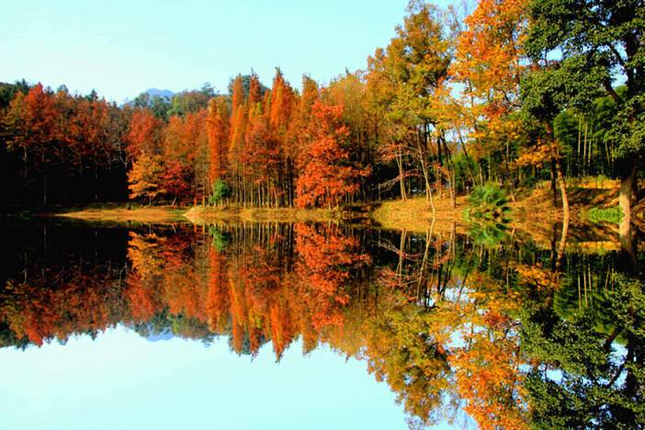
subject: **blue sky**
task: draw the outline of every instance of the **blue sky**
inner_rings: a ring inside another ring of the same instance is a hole
[[[377,47],[386,45],[394,33],[394,28],[404,17],[407,0],[328,0],[315,2],[299,0],[187,0],[183,1],[153,0],[65,0],[11,0],[3,2],[0,21],[0,81],[11,82],[23,77],[32,83],[41,82],[54,88],[65,83],[70,90],[86,93],[93,89],[110,100],[121,102],[149,88],[180,90],[198,88],[208,81],[218,90],[225,91],[230,78],[238,73],[248,73],[253,67],[265,84],[270,84],[276,66],[280,66],[289,81],[298,86],[304,72],[324,83],[347,70],[364,69],[367,56]]]

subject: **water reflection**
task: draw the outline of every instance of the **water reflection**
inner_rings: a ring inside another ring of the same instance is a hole
[[[3,429],[62,429],[66,430],[161,429],[315,429],[372,428],[405,429],[402,412],[386,384],[380,384],[367,375],[365,363],[352,359],[347,360],[323,345],[304,358],[297,341],[277,364],[269,344],[264,346],[255,358],[232,355],[225,339],[217,339],[207,347],[198,342],[175,338],[162,342],[149,342],[133,331],[120,326],[108,330],[93,341],[86,335],[71,337],[64,346],[55,342],[23,351],[8,348],[0,349],[0,362],[3,366],[1,394]]]
[[[418,234],[363,229],[327,224],[224,224],[198,228],[182,226],[129,229],[107,229],[43,226],[13,230],[13,248],[4,250],[3,282],[0,299],[0,345],[23,348],[56,340],[64,342],[75,333],[95,335],[120,323],[153,342],[178,337],[210,343],[223,336],[236,354],[256,357],[261,349],[270,347],[278,362],[295,342],[307,355],[324,344],[340,355],[366,362],[368,371],[391,388],[413,428],[441,422],[463,422],[462,411],[483,428],[522,428],[533,424],[548,427],[635,427],[645,424],[643,389],[645,346],[645,302],[639,252],[637,262],[617,251],[600,252],[555,240],[547,247],[508,235],[503,243],[477,240],[452,228]]]

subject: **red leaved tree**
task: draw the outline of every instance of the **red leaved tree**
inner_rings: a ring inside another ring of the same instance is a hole
[[[312,119],[306,130],[307,140],[302,151],[299,155],[298,166],[300,173],[296,185],[296,204],[300,207],[338,206],[343,198],[355,192],[358,188],[358,178],[362,175],[367,175],[367,170],[360,169],[349,161],[349,151],[347,147],[349,134],[348,127],[342,123],[343,106],[327,106],[318,101],[314,104]]]

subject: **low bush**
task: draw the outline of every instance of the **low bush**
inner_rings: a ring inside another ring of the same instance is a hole
[[[475,187],[469,196],[469,206],[464,212],[464,217],[466,221],[473,222],[486,222],[503,223],[508,222],[506,216],[510,212],[510,208],[508,198],[506,192],[494,184],[486,184],[484,185]]]
[[[587,219],[594,223],[607,223],[620,224],[622,220],[623,216],[622,209],[618,206],[608,208],[602,208],[594,207],[589,210],[587,214]]]

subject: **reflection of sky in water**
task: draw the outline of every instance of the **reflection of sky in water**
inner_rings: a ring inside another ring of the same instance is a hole
[[[150,342],[130,330],[120,327],[102,334],[94,342],[87,336],[73,337],[64,346],[56,343],[47,344],[40,348],[30,347],[25,351],[9,348],[0,349],[2,429],[165,429],[240,428],[387,429],[406,428],[403,407],[395,404],[395,396],[385,383],[378,383],[367,372],[366,363],[340,356],[322,345],[304,358],[301,342],[294,343],[277,364],[270,344],[265,345],[255,359],[230,352],[226,339],[220,339],[208,348],[199,342],[175,338],[160,342]]]

